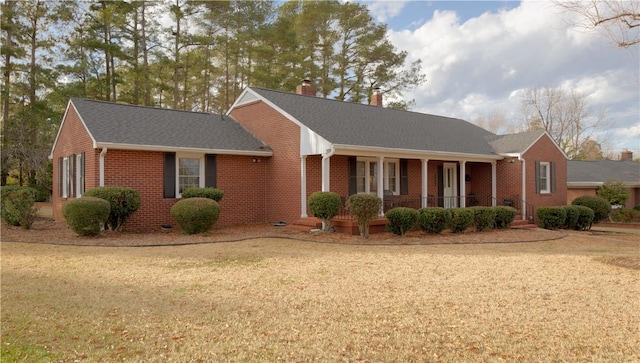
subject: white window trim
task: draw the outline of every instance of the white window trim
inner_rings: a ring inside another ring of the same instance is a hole
[[[76,197],[81,197],[84,191],[83,188],[82,182],[84,171],[82,168],[83,162],[82,158],[82,154],[80,153],[81,154],[76,154],[76,159],[75,163],[76,167],[76,172],[75,170],[76,178],[75,182],[76,184]]]
[[[62,198],[68,198],[69,194],[68,182],[69,172],[69,156],[65,156],[64,158],[63,156],[62,178]]]
[[[551,192],[551,163],[549,162],[540,162],[540,167],[541,171],[539,177],[539,183],[543,179],[547,180],[546,181],[546,186],[544,189],[540,187],[540,193],[543,194],[550,194]],[[542,172],[543,166],[545,171],[543,174]]]
[[[389,164],[395,164],[396,174],[395,178],[396,180],[395,186],[395,190],[391,190],[394,195],[400,195],[400,159],[386,159],[385,157],[384,162],[383,174],[384,176],[384,183],[383,190],[389,190]],[[371,184],[367,181],[371,179],[370,168],[370,163],[376,163],[380,162],[378,158],[365,157],[357,157],[357,162],[365,162],[365,169],[364,167],[365,174],[364,176],[365,180],[365,192],[358,192],[358,194],[378,194],[371,191]],[[360,178],[359,174],[356,178]]]
[[[176,160],[175,164],[176,172],[175,171],[176,179],[176,198],[181,198],[182,196],[180,192],[180,172],[179,167],[180,159],[199,159],[199,187],[204,187],[204,180],[205,176],[204,171],[204,154],[197,154],[181,153],[176,155]]]

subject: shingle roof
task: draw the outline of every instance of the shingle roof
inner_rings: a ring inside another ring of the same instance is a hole
[[[495,151],[502,154],[511,154],[522,153],[545,133],[541,129],[536,131],[524,132],[515,134],[497,135],[489,137],[489,142]]]
[[[567,179],[568,183],[601,183],[609,181],[617,181],[630,184],[640,184],[640,163],[629,160],[622,161],[606,160],[587,161],[577,160],[569,160],[567,164]]]
[[[257,152],[270,150],[264,143],[257,139],[236,122],[228,117],[220,115],[139,106],[91,100],[72,98],[71,103],[77,111],[97,144],[110,144],[165,148],[217,150],[223,150],[243,152]]]
[[[496,154],[486,138],[496,135],[461,119],[404,111],[295,94],[252,87],[250,89],[289,114],[310,129],[333,144],[355,146],[389,148],[409,150],[461,153],[492,156]]]

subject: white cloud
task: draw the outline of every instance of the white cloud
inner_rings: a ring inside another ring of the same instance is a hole
[[[366,1],[364,2],[367,6],[372,16],[379,22],[386,22],[390,19],[395,17],[400,14],[404,7],[407,1],[406,0],[384,1],[378,1],[372,0],[370,1]]]
[[[635,62],[625,51],[616,48],[601,36],[570,28],[566,16],[560,17],[552,2],[523,1],[518,7],[493,13],[486,13],[461,23],[456,13],[451,11],[435,11],[432,18],[417,29],[388,33],[391,40],[399,49],[408,51],[408,62],[421,59],[428,82],[405,96],[416,101],[415,111],[440,114],[472,120],[499,110],[512,120],[520,119],[520,91],[532,87],[571,86],[588,96],[594,111],[605,109],[613,116],[612,129],[605,131],[628,130],[636,126],[640,118],[640,91]],[[613,148],[632,147],[633,140],[614,142]]]

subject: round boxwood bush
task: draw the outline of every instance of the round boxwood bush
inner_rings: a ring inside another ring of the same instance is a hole
[[[474,213],[473,221],[476,231],[481,231],[494,228],[495,224],[495,217],[496,213],[494,208],[490,207],[478,206],[469,207]]]
[[[584,195],[576,198],[572,201],[572,205],[579,205],[588,207],[593,210],[594,214],[593,223],[597,223],[604,220],[608,218],[608,217],[611,212],[611,206],[609,201],[599,196],[588,195]]]
[[[501,229],[505,229],[510,227],[517,214],[517,210],[515,208],[508,206],[496,206],[491,208],[493,208],[495,212],[495,228]]]
[[[575,229],[580,215],[580,206],[569,205],[567,206],[562,206],[565,210],[566,214],[565,222],[563,228],[571,229]]]
[[[138,210],[141,204],[141,200],[140,193],[134,189],[126,187],[96,187],[85,192],[84,196],[90,196],[100,198],[109,202],[111,210],[108,218],[106,222],[107,227],[113,231],[120,231],[123,225],[130,216]]]
[[[349,197],[347,201],[347,208],[351,214],[355,217],[359,227],[360,235],[365,238],[369,238],[369,225],[372,220],[378,217],[382,207],[382,199],[374,195],[364,194],[356,194]]]
[[[108,201],[97,197],[83,196],[83,197],[71,200],[64,204],[62,208],[63,215],[71,229],[80,236],[87,236],[98,235],[102,227],[108,218],[110,211],[110,205]]]
[[[179,201],[173,205],[170,211],[172,217],[180,227],[184,233],[189,234],[203,233],[211,229],[220,216],[220,208],[217,202],[208,198],[187,198]]]
[[[587,207],[583,206],[574,206],[578,212],[578,217],[574,226],[573,225],[573,229],[578,230],[589,230],[593,220],[594,214],[593,210]]]
[[[203,188],[188,188],[183,191],[181,195],[183,199],[200,197],[198,198],[206,198],[211,199],[219,203],[222,199],[224,195],[223,191],[219,189],[211,187],[207,187]]]
[[[552,206],[550,207],[538,207],[536,211],[537,215],[539,219],[539,224],[541,228],[554,230],[561,228],[565,225],[566,215],[566,209],[562,206]]]
[[[449,224],[451,217],[450,210],[439,207],[433,207],[431,208],[422,208],[418,210],[418,218],[417,222],[421,229],[426,232],[432,234],[438,234],[442,232]]]
[[[417,222],[418,216],[418,211],[412,208],[404,207],[398,207],[390,210],[385,213],[385,215],[389,222],[386,226],[387,230],[395,234],[405,236],[407,232],[414,228]]]
[[[469,208],[450,208],[451,214],[451,219],[449,225],[450,230],[455,233],[460,233],[465,231],[472,225],[474,218],[474,211]]]
[[[313,216],[322,219],[323,231],[331,231],[333,226],[333,218],[338,214],[342,202],[340,197],[337,193],[318,191],[320,192],[315,192],[310,195],[308,201],[309,208]]]
[[[38,208],[35,204],[36,198],[36,192],[33,188],[27,187],[5,186],[0,190],[1,200],[0,213],[4,221],[9,224],[15,226],[20,226],[25,229],[29,229],[37,216]]]

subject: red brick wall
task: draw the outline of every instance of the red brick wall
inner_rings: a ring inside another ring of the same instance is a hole
[[[84,126],[81,122],[74,108],[70,107],[66,115],[66,118],[61,126],[61,130],[57,142],[53,151],[53,181],[52,185],[53,191],[52,195],[53,215],[56,220],[63,220],[62,211],[62,204],[69,198],[63,198],[59,196],[59,158],[83,152],[85,152],[85,190],[95,187],[99,184],[98,172],[99,164],[99,154],[100,150],[94,150],[92,141]]]
[[[567,199],[567,161],[562,153],[547,135],[543,135],[523,156],[526,161],[526,180],[527,202],[535,207],[548,206],[566,205]],[[535,161],[548,162],[556,162],[556,177],[555,181],[556,189],[556,193],[540,194],[536,193]]]
[[[236,107],[230,115],[257,137],[269,145],[273,151],[273,156],[265,160],[266,172],[265,189],[266,201],[265,216],[268,222],[284,221],[289,222],[300,217],[301,213],[300,208],[301,203],[300,196],[300,167],[301,163],[300,156],[300,128],[295,124],[262,102],[256,102]],[[314,190],[308,188],[309,192]]]
[[[511,159],[498,160],[496,166],[496,192],[498,205],[502,204],[504,200],[513,196],[518,196],[518,199],[523,200],[522,189],[522,164],[521,160],[509,158]]]
[[[163,197],[164,158],[162,152],[121,150],[109,149],[105,155],[105,186],[123,186],[135,189],[141,194],[141,206],[125,224],[124,229],[132,231],[157,230],[162,223],[176,225],[170,215],[170,208],[179,199]],[[217,164],[217,187],[224,191],[225,195],[220,203],[221,215],[216,225],[224,226],[228,225],[266,222],[265,211],[265,180],[268,158],[230,155],[218,155],[216,160]],[[92,142],[79,121],[76,112],[69,111],[54,151],[53,200],[54,219],[63,220],[61,209],[68,198],[59,198],[58,193],[58,157],[85,151],[85,190],[91,189],[99,185],[99,156],[101,149],[92,149]]]

